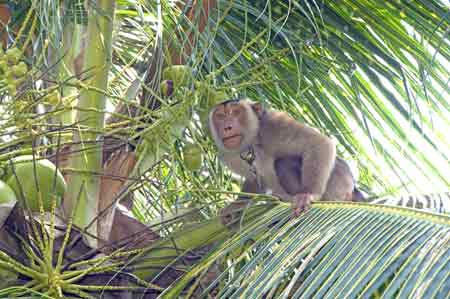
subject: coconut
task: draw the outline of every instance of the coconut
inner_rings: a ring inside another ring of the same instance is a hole
[[[61,173],[52,162],[46,159],[38,160],[33,161],[32,156],[22,156],[16,158],[12,161],[14,165],[14,174],[10,168],[8,171],[9,175],[6,181],[9,186],[13,189],[20,203],[31,209],[31,211],[38,211],[41,204],[45,212],[51,210],[53,201],[56,201],[56,207],[60,206],[62,196],[67,188],[66,183]]]
[[[184,164],[187,169],[191,171],[196,171],[200,169],[201,167],[203,158],[202,153],[201,147],[198,145],[193,143],[189,143],[184,146],[183,151],[183,156]]]
[[[188,85],[193,76],[192,74],[193,72],[192,68],[188,66],[184,65],[173,65],[165,68],[163,71],[162,79],[165,80],[171,80],[173,83],[173,89],[175,90],[179,88],[179,87],[186,86]]]
[[[160,87],[161,94],[166,97],[168,97],[172,96],[174,90],[173,85],[174,85],[172,80],[165,80],[161,82]]]
[[[0,180],[0,205],[2,204],[14,202],[17,200],[16,197],[15,193],[11,188],[11,187],[7,185],[4,181]]]

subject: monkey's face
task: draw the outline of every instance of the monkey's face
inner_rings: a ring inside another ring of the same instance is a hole
[[[212,109],[209,116],[209,124],[212,135],[216,144],[222,151],[229,152],[239,152],[245,149],[254,142],[259,130],[259,119],[257,113],[261,111],[260,105],[246,100],[240,100],[219,104]]]
[[[238,103],[228,103],[230,104],[221,105],[217,107],[213,113],[212,118],[213,125],[216,130],[217,136],[221,141],[225,149],[232,150],[238,149],[241,147],[242,141],[244,137],[244,130],[247,126],[246,112],[244,107]]]

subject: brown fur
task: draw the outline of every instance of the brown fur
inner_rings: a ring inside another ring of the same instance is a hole
[[[259,105],[247,100],[242,100],[231,104],[241,106],[245,112],[245,118],[241,115],[235,118],[229,114],[229,118],[222,123],[216,122],[214,114],[217,108],[223,111],[232,111],[228,103],[218,105],[210,112],[210,128],[214,139],[219,148],[220,155],[224,163],[234,172],[242,176],[247,180],[242,191],[260,193],[269,192],[285,201],[294,201],[300,195],[314,195],[314,198],[332,200],[352,200],[353,196],[354,184],[350,169],[344,160],[336,159],[336,152],[335,145],[331,139],[314,129],[296,121],[286,113],[275,111],[264,111]],[[238,148],[229,149],[225,146],[222,139],[225,128],[234,134],[243,134],[242,142]],[[246,153],[250,146],[254,149],[255,157],[251,167],[247,161],[241,159],[241,153]],[[256,174],[250,170],[252,166],[256,170]],[[261,182],[259,187],[257,181]]]
[[[219,138],[220,134],[215,125],[211,125],[212,134],[221,152],[224,163],[234,172],[248,179],[257,181],[255,175],[251,173],[249,164],[242,159],[238,153],[247,150],[248,146],[252,145],[255,151],[255,158],[254,165],[257,173],[266,189],[271,190],[273,194],[285,200],[289,200],[291,196],[279,183],[279,179],[274,166],[277,159],[292,156],[301,157],[303,161],[301,167],[302,178],[300,192],[320,195],[324,194],[329,177],[334,166],[335,156],[335,145],[330,139],[316,130],[299,123],[284,112],[270,111],[262,111],[258,114],[251,109],[252,103],[248,101],[243,100],[238,103],[244,107],[248,114],[252,113],[256,115],[247,117],[257,122],[250,130],[242,124],[240,130],[248,136],[254,136],[251,140],[247,140],[238,150],[230,151],[223,147],[223,143]]]
[[[340,158],[336,158],[335,164],[330,177],[327,183],[326,191],[322,196],[321,200],[343,200],[360,201],[363,199],[362,195],[355,187],[354,180],[350,168],[346,162],[346,161]],[[293,156],[275,160],[275,168],[279,178],[280,183],[285,190],[291,195],[301,192],[299,181],[301,182],[302,178],[301,168],[302,158]]]

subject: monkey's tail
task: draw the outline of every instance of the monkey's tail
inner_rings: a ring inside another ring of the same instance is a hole
[[[352,193],[352,201],[357,202],[365,202],[366,200],[365,196],[363,194],[359,189],[355,188],[354,189]]]

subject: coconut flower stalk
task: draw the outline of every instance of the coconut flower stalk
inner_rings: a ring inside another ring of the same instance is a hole
[[[174,265],[178,262],[181,256],[189,251],[199,247],[212,244],[217,241],[223,242],[226,238],[230,236],[231,232],[220,220],[219,216],[206,222],[195,225],[175,233],[169,237],[155,242],[145,249],[139,250],[140,252],[135,260],[131,260],[130,265],[134,267],[134,274],[138,277],[144,280],[154,279],[162,270]],[[263,214],[271,210],[274,206],[271,202],[263,205],[256,205],[245,209],[241,224],[243,227],[257,220]]]
[[[78,129],[74,134],[75,152],[80,153],[70,158],[70,167],[77,171],[69,177],[69,188],[64,203],[66,215],[71,215],[74,208],[75,210],[74,224],[87,229],[95,237],[97,225],[92,223],[97,215],[98,211],[97,205],[99,194],[101,177],[92,174],[100,173],[102,168],[102,148],[100,143],[104,126],[104,112],[106,100],[106,92],[108,84],[108,74],[111,66],[112,36],[115,6],[115,1],[111,0],[88,1],[88,19],[87,38],[84,61],[84,68],[88,73],[87,80],[83,81],[84,86],[80,93],[78,104]],[[94,240],[90,240],[92,246],[96,246]],[[75,201],[80,193],[79,202]]]

